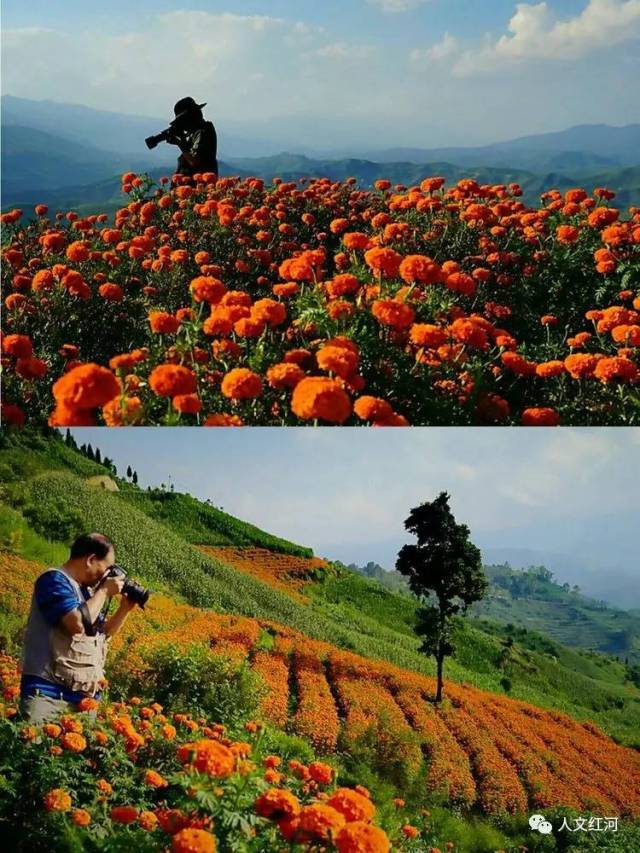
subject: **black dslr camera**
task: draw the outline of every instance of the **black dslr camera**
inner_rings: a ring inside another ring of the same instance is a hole
[[[183,116],[179,116],[170,122],[169,127],[165,129],[158,134],[150,136],[145,139],[145,143],[149,149],[155,148],[159,143],[164,141],[168,142],[178,140],[185,130]]]
[[[140,607],[144,608],[151,594],[150,590],[144,587],[128,577],[126,571],[115,563],[104,576],[101,582],[110,577],[124,577],[125,579],[122,590],[122,594],[126,596],[132,601]]]

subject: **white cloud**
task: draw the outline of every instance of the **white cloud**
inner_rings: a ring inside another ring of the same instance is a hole
[[[460,43],[456,37],[446,31],[441,41],[428,48],[422,49],[415,49],[410,52],[410,58],[411,62],[417,65],[421,65],[426,62],[432,61],[439,62],[450,58],[458,53],[460,49]]]
[[[495,39],[487,33],[482,46],[460,51],[452,68],[456,76],[471,76],[481,73],[488,73],[525,62],[536,60],[575,60],[583,58],[597,50],[611,47],[640,37],[640,0],[589,0],[583,10],[572,18],[563,20],[556,16],[547,2],[516,4],[516,10],[508,24],[508,32]]]
[[[430,1],[431,0],[368,0],[369,3],[382,9],[382,11],[389,13],[401,13],[410,11]]]
[[[113,35],[90,30],[73,36],[52,29],[28,28],[3,31],[3,91],[24,97],[68,100],[130,113],[163,114],[171,103],[186,93],[207,101],[217,114],[249,119],[285,115],[311,113],[330,102],[332,113],[348,109],[356,95],[361,103],[375,71],[371,64],[376,54],[367,44],[329,40],[323,27],[264,15],[217,14],[185,10],[156,15],[144,29]],[[351,74],[345,87],[345,69],[367,60],[367,74]]]

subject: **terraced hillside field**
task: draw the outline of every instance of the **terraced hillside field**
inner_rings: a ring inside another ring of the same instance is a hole
[[[263,678],[266,688],[261,707],[264,720],[310,740],[319,751],[329,753],[338,750],[357,751],[367,744],[373,764],[385,765],[401,784],[421,777],[433,795],[466,808],[475,807],[487,815],[516,814],[535,808],[566,806],[599,814],[640,815],[640,754],[617,744],[591,723],[577,723],[565,714],[541,710],[533,705],[447,681],[445,689],[447,700],[439,707],[432,705],[433,679],[345,651],[268,620],[219,615],[156,594],[147,612],[136,611],[123,634],[114,641],[113,675],[123,668],[135,671],[142,684],[153,650],[169,646],[186,652],[195,642],[214,656],[222,655],[247,664]],[[42,566],[5,552],[0,552],[1,609],[14,611],[18,620],[26,615],[31,585]]]
[[[319,557],[302,557],[275,553],[265,548],[217,547],[199,546],[203,552],[242,572],[253,576],[301,601],[307,599],[300,593],[305,584],[319,579],[331,571],[330,563]]]

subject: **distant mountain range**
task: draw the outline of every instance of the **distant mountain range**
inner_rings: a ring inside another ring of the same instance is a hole
[[[543,633],[563,645],[595,650],[614,655],[634,663],[640,663],[640,611],[627,611],[618,609],[582,594],[577,586],[572,588],[568,583],[561,584],[553,578],[552,572],[543,566],[532,567],[527,570],[514,569],[507,563],[499,565],[485,565],[485,572],[489,581],[489,587],[486,597],[470,609],[470,616]],[[366,566],[351,564],[348,568],[376,581],[392,591],[410,595],[406,579],[396,571],[387,571],[377,564],[370,561]]]
[[[521,183],[526,203],[537,204],[540,193],[554,186],[561,190],[577,185],[594,186],[605,185],[618,192],[616,203],[622,207],[640,204],[640,124],[618,128],[605,125],[585,125],[560,132],[530,136],[480,147],[460,148],[399,148],[363,151],[297,149],[296,153],[288,153],[293,144],[261,139],[258,132],[252,138],[226,134],[224,126],[218,128],[222,174],[255,175],[269,180],[275,176],[288,180],[322,175],[337,181],[353,175],[366,188],[384,176],[396,183],[411,185],[432,174],[443,175],[449,183],[471,176],[483,183]],[[24,99],[6,95],[2,96],[2,208],[20,206],[26,209],[40,201],[55,209],[75,209],[81,213],[114,211],[122,202],[119,177],[124,170],[147,171],[155,177],[173,172],[178,149],[162,144],[150,151],[145,147],[144,138],[166,126],[168,119],[127,115],[78,105]]]

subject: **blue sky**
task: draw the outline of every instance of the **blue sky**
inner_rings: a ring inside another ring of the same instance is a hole
[[[314,548],[321,555],[347,560],[378,561],[389,566],[405,536],[402,524],[411,507],[447,489],[455,516],[470,526],[473,539],[482,547],[531,549],[536,551],[572,554],[601,577],[613,567],[637,575],[637,509],[640,504],[640,429],[424,429],[420,430],[366,429],[201,429],[139,428],[106,430],[102,429],[74,430],[77,442],[95,445],[114,460],[123,474],[128,464],[137,470],[141,485],[173,484],[176,491],[187,491],[269,531]]]
[[[219,121],[249,130],[281,128],[282,135],[310,145],[315,121],[317,138],[330,136],[337,144],[441,145],[487,142],[584,123],[624,124],[640,120],[640,104],[633,81],[640,76],[640,0],[549,0],[545,2],[506,0],[238,0],[203,0],[82,3],[71,0],[3,0],[3,93],[81,103],[131,113],[162,116],[173,101],[188,91],[206,101]]]

